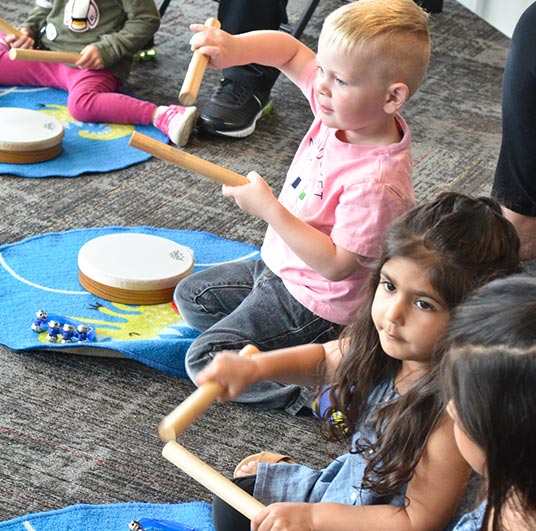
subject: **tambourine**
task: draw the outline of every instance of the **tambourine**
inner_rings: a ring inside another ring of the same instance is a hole
[[[11,164],[23,164],[47,161],[56,157],[62,152],[62,140],[64,136],[64,128],[60,121],[54,117],[39,111],[20,108],[0,107],[0,162]]]
[[[140,233],[125,232],[100,236],[86,242],[80,249],[78,255],[78,277],[81,285],[89,292],[103,299],[120,303],[145,305],[166,303],[172,300],[175,288],[179,281],[191,273],[194,267],[193,252],[188,248],[166,238]]]

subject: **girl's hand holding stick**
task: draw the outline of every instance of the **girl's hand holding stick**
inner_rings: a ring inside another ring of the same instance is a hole
[[[162,439],[167,442],[162,451],[163,456],[205,487],[245,516],[251,520],[264,506],[264,505],[187,450],[175,441],[176,437],[183,433],[185,429],[195,421],[197,417],[204,413],[223,391],[223,386],[213,380],[201,386],[160,423],[159,432]],[[252,345],[248,345],[240,351],[240,355],[245,356],[255,353],[257,349]]]

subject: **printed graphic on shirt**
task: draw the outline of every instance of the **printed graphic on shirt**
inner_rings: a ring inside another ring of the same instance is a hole
[[[314,205],[314,198],[322,200],[324,184],[323,175],[323,166],[324,148],[317,138],[311,138],[309,141],[307,156],[303,158],[296,170],[297,176],[290,184],[287,188],[287,192],[290,203],[294,204],[296,211],[301,212],[311,203]]]
[[[94,0],[69,0],[66,5],[64,13],[64,24],[74,32],[85,32],[95,28],[98,24],[100,17],[100,13],[97,5]]]
[[[47,40],[52,41],[53,41],[57,38],[58,34],[58,33],[57,29],[55,25],[49,22],[46,26],[45,29],[45,33]]]

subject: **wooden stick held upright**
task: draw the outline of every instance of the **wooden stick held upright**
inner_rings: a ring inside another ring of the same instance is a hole
[[[44,50],[40,50],[16,48],[11,48],[9,52],[9,58],[12,60],[33,61],[38,62],[61,63],[66,64],[75,64],[82,54],[70,52],[59,52]]]
[[[146,135],[134,131],[129,141],[129,145],[139,149],[161,159],[178,165],[186,169],[200,174],[226,185],[236,186],[248,184],[249,180],[244,176],[205,160],[158,141]]]
[[[18,38],[22,37],[23,33],[3,19],[1,17],[0,20],[0,31],[1,31],[8,35],[13,34],[17,36]]]
[[[208,57],[195,50],[188,67],[179,95],[179,101],[185,106],[189,106],[194,104],[197,98],[200,87],[208,62]],[[210,18],[205,21],[205,26],[220,28],[220,22],[215,18]]]

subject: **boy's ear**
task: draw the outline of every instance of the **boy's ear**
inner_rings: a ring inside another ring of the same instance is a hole
[[[384,111],[388,114],[393,114],[399,110],[409,98],[409,89],[406,84],[401,82],[397,82],[390,85],[387,92],[386,99],[384,105]]]

